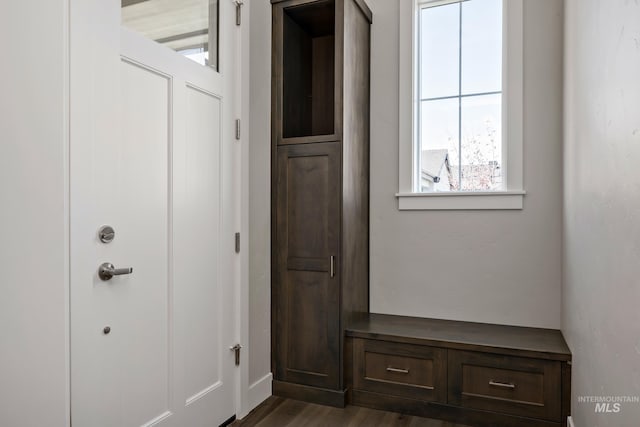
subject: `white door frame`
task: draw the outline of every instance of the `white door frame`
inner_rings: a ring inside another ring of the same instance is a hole
[[[241,237],[239,295],[237,296],[238,306],[236,310],[238,317],[236,323],[240,329],[239,334],[243,348],[240,367],[240,373],[236,411],[236,415],[238,419],[245,417],[252,409],[249,394],[250,381],[249,372],[250,353],[249,334],[250,328],[249,321],[250,317],[249,310],[249,215],[250,204],[249,197],[249,182],[250,178],[249,163],[249,154],[250,128],[249,124],[250,110],[250,10],[250,1],[246,1],[242,7],[240,34],[237,40],[240,44],[237,57],[238,63],[236,68],[241,71],[236,81],[241,98],[239,103],[240,109],[238,116],[241,121],[239,145],[241,144],[239,152],[240,158],[239,185],[240,197],[240,227]]]

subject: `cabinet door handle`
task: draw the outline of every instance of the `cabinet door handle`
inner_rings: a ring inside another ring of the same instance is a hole
[[[407,369],[402,369],[390,367],[385,368],[388,372],[405,374],[409,374],[409,370]]]
[[[335,256],[331,255],[330,258],[330,277],[333,278],[335,277]]]
[[[500,387],[501,388],[514,389],[516,388],[516,384],[511,383],[507,383],[499,382],[492,380],[490,380],[489,383],[490,386]]]

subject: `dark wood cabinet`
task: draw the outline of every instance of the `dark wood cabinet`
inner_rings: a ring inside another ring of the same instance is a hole
[[[278,148],[277,174],[278,172],[275,239],[277,243],[274,288],[276,325],[273,331],[276,335],[274,356],[276,378],[283,381],[334,389],[340,388],[340,336],[335,332],[340,330],[340,275],[336,264],[340,256],[340,144],[327,143],[291,145]]]
[[[368,312],[369,144],[369,69],[371,13],[362,0],[273,0],[272,108],[272,363],[274,394],[344,407],[345,386],[343,363],[345,326],[355,314]]]
[[[352,361],[347,361],[349,380],[349,401],[353,404],[391,411],[411,414],[479,427],[565,427],[570,410],[570,386],[571,354],[560,331],[554,330],[374,314],[369,314],[355,320],[347,329],[347,347],[352,353]]]

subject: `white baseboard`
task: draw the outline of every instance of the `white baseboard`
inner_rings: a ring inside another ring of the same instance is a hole
[[[248,409],[247,413],[254,409],[259,405],[265,400],[272,395],[272,373],[269,373],[251,385],[249,386],[248,397]]]
[[[569,416],[568,419],[568,427],[575,427],[573,420],[571,416]]]

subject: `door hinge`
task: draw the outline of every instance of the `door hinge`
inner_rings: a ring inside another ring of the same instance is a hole
[[[241,138],[241,121],[240,119],[236,119],[235,125],[235,136],[236,140],[240,140]]]
[[[240,253],[240,233],[238,232],[236,233],[235,234],[235,251],[236,253]]]
[[[236,25],[239,26],[241,25],[241,13],[242,15],[241,9],[243,4],[243,0],[234,0],[234,4],[236,5]]]
[[[240,352],[242,347],[239,343],[229,348],[232,351],[234,351],[235,357],[235,365],[238,366],[240,365]]]

